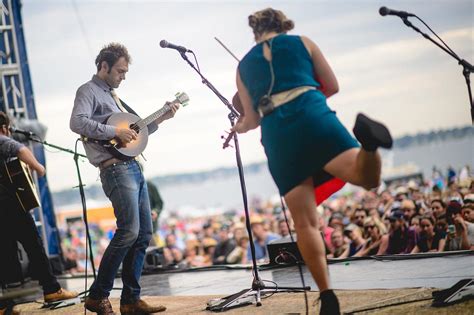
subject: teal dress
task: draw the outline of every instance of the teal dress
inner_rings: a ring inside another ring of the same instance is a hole
[[[316,191],[316,199],[318,203],[343,186],[341,181],[334,181],[332,176],[324,171],[323,167],[336,156],[349,149],[359,146],[358,142],[354,139],[340,122],[333,111],[328,107],[325,95],[316,89],[308,91],[295,99],[277,108],[261,120],[261,141],[267,157],[270,172],[282,196],[309,177],[313,178],[314,186],[323,188],[324,196],[318,196]],[[314,79],[312,59],[299,36],[280,34],[272,39],[272,61],[275,78],[274,86],[271,95],[300,86],[310,86],[319,87],[320,83]],[[258,100],[267,93],[271,82],[271,75],[269,62],[263,57],[263,44],[261,43],[253,47],[240,62],[238,68],[241,79],[250,94],[254,109],[257,113]]]

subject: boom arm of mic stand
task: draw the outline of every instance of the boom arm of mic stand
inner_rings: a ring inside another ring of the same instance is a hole
[[[180,53],[181,57],[198,73],[202,80],[202,83],[206,85],[228,108],[233,116],[233,118],[238,118],[239,114],[228,100],[207,80],[195,66],[192,62],[191,63],[185,53]]]
[[[53,144],[48,143],[47,141],[43,141],[38,139],[33,138],[29,138],[29,140],[57,149],[64,152],[79,156],[80,157],[87,158],[87,156],[75,152],[69,149],[64,148]]]
[[[471,120],[474,125],[474,105],[470,83],[470,73],[474,71],[474,66],[465,60],[461,58],[454,53],[442,46],[437,42],[432,39],[429,35],[423,32],[418,28],[411,23],[406,17],[402,18],[405,25],[411,28],[422,35],[422,36],[430,41],[440,48],[452,57],[457,60],[459,64],[463,66],[463,75],[465,79],[467,86],[468,91],[469,101],[471,112]],[[416,16],[416,18],[421,19]]]

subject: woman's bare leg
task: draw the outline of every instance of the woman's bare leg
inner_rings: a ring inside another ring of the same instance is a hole
[[[324,243],[320,233],[316,208],[313,183],[312,178],[309,178],[301,184],[293,189],[285,195],[285,200],[291,213],[297,235],[297,244],[306,264],[321,292],[329,289],[330,286],[326,260]]]
[[[380,155],[377,151],[371,152],[367,151],[362,148],[352,148],[338,155],[325,165],[324,170],[335,177],[347,182],[369,189],[376,187],[380,184],[381,168],[381,159]]]

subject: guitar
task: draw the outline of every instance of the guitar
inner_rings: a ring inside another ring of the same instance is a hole
[[[109,150],[111,154],[120,159],[130,159],[135,157],[142,153],[146,147],[148,142],[148,130],[147,126],[154,121],[162,116],[170,110],[172,104],[180,103],[183,107],[188,105],[189,99],[188,95],[185,92],[175,94],[175,100],[164,105],[163,107],[147,117],[142,119],[136,115],[129,113],[124,113],[124,112],[112,114],[107,120],[106,124],[118,127],[133,129],[138,135],[137,139],[129,143],[122,143],[119,139],[115,138],[101,143]]]
[[[0,163],[0,184],[10,189],[16,196],[20,206],[25,212],[38,207],[40,204],[35,185],[27,165],[18,159],[16,159],[9,162],[4,162]]]

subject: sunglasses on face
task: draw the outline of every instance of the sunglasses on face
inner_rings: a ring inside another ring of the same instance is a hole
[[[356,219],[363,219],[366,217],[364,216],[355,216]]]
[[[372,225],[366,225],[368,226],[364,226],[365,231],[366,230],[372,229],[376,226]]]

